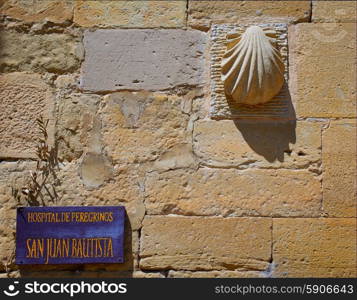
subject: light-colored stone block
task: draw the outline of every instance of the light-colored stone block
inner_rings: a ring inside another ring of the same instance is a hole
[[[276,22],[281,22],[285,23],[289,22],[301,22],[308,21],[310,14],[310,1],[198,1],[189,1],[188,20],[188,25],[197,28],[208,29],[211,23],[246,23],[253,22],[257,23]]]
[[[284,122],[264,121],[266,122],[219,120],[221,121],[205,120],[195,121],[194,134],[194,153],[201,158],[202,163],[209,166],[222,167],[232,167],[230,166],[245,168],[252,167],[275,168],[307,168],[313,164],[320,163],[321,157],[321,130],[322,124],[319,122],[309,122],[305,121],[291,122]]]
[[[46,72],[59,73],[71,72],[79,68],[82,59],[84,54],[82,45],[79,38],[70,35],[54,33],[50,34],[34,35],[12,31],[0,31],[1,38],[0,59],[0,70],[4,72],[21,71],[32,71],[40,73]]]
[[[53,142],[54,125],[53,114],[54,99],[51,90],[47,84],[42,80],[40,75],[28,73],[16,73],[4,74],[0,75],[0,141],[0,157],[11,158],[31,158],[35,157],[38,138],[42,137],[36,119],[42,116],[45,120],[49,120],[48,128],[49,138],[49,143]]]
[[[335,23],[340,22],[351,23],[356,22],[356,11],[357,9],[355,1],[330,1],[312,0],[312,22],[330,22]]]
[[[80,0],[75,2],[74,17],[74,22],[83,27],[105,27],[144,28],[161,27],[165,28],[182,27],[185,25],[186,15],[186,1],[116,1],[94,1],[88,0],[84,1]]]
[[[59,144],[59,156],[63,159],[69,161],[80,158],[84,152],[92,152],[101,153],[102,149],[101,124],[99,117],[97,115],[97,109],[101,100],[101,97],[97,95],[79,94],[72,94],[69,96],[66,95],[59,98],[58,105],[57,124],[56,125],[57,136]]]
[[[310,24],[306,23],[289,27],[289,47],[290,75],[289,79],[291,95],[296,108],[297,116],[305,118],[310,117],[356,117],[356,103],[355,99],[356,89],[356,70],[355,66],[356,50],[356,28],[355,24],[341,23]]]
[[[266,277],[264,276],[265,272],[263,271],[198,271],[194,272],[190,271],[169,271],[168,276],[168,278],[262,278]]]
[[[270,170],[248,169],[243,171],[232,169],[219,169],[201,168],[197,171],[185,169],[170,171],[164,173],[154,172],[147,174],[145,185],[145,203],[148,214],[168,214],[224,216],[319,216],[322,197],[320,179],[308,170]]]
[[[88,187],[87,177],[83,178],[83,166],[82,169],[82,178],[80,175],[80,166],[73,162],[71,163],[65,163],[58,174],[61,183],[56,190],[60,197],[60,203],[64,203],[69,206],[94,205],[92,206],[111,205],[121,205],[125,206],[128,216],[130,225],[127,229],[138,230],[141,226],[141,222],[145,214],[145,208],[143,196],[143,191],[144,187],[143,183],[144,179],[140,171],[142,170],[135,165],[124,165],[116,166],[111,170],[107,165],[104,170],[99,170],[103,173],[97,177],[104,178],[99,186],[94,187],[93,185]],[[95,166],[91,166],[90,171],[95,170]],[[96,174],[88,174],[92,176]],[[92,177],[89,178],[93,181]],[[100,167],[103,168],[102,164]]]
[[[115,162],[128,163],[150,161],[158,159],[155,163],[155,167],[161,169],[168,169],[187,165],[193,162],[192,153],[189,148],[189,144],[192,139],[192,131],[189,126],[190,117],[181,107],[184,97],[174,96],[159,93],[141,92],[121,92],[111,94],[104,97],[103,104],[101,111],[103,130],[103,139],[107,153]],[[181,152],[184,148],[186,152]]]
[[[356,218],[313,218],[315,219],[302,218],[284,219],[273,219],[273,262],[274,266],[273,273],[273,277],[356,277]]]
[[[330,126],[323,132],[322,141],[323,149],[322,153],[323,175],[323,210],[331,217],[356,217],[356,136],[356,120],[341,120],[339,121],[331,121]]]
[[[39,22],[48,21],[56,23],[61,23],[72,20],[73,14],[73,0],[2,0],[0,3],[0,11],[3,15],[19,20],[27,22]]]
[[[204,56],[206,41],[206,34],[198,31],[174,30],[140,30],[136,29],[126,30],[120,29],[116,30],[107,30],[85,31],[84,42],[86,57],[82,67],[81,88],[85,90],[94,91],[139,90],[158,90],[171,88],[182,85],[201,85],[204,81]]]
[[[265,270],[268,266],[271,253],[271,219],[265,218],[210,218],[192,217],[148,216],[144,219],[141,237],[140,264],[141,269],[155,270],[160,269],[189,270],[219,270],[243,268],[258,270]]]

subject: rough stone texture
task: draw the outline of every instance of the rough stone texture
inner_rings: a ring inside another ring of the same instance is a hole
[[[41,78],[39,75],[27,73],[13,73],[9,74],[4,74],[0,75],[0,141],[0,157],[11,158],[30,158],[35,156],[37,140],[40,136],[40,132],[36,121],[41,115],[45,119],[50,121],[48,127],[50,142],[52,141],[53,133],[53,98],[51,90]]]
[[[306,168],[321,161],[321,123],[301,121],[297,122],[281,122],[267,121],[263,122],[247,121],[239,121],[223,120],[219,121],[207,120],[195,121],[194,134],[194,151],[197,156],[201,158],[203,164],[211,166],[226,167],[232,166],[244,168],[251,167],[276,168]]]
[[[140,262],[140,268],[145,269],[208,270],[222,270],[226,269],[233,270],[241,267],[253,270],[264,270],[268,267],[271,254],[271,219],[263,218],[217,218],[183,217],[147,216],[144,220],[141,237]],[[247,231],[255,234],[246,235]]]
[[[158,272],[147,272],[137,271],[133,273],[133,277],[136,278],[164,278],[166,277],[162,274]]]
[[[192,159],[189,151],[187,155],[189,160],[185,161],[181,158],[176,158],[183,153],[178,153],[177,148],[182,147],[191,141],[192,130],[189,126],[189,115],[181,108],[183,97],[173,96],[158,93],[142,92],[122,92],[108,95],[104,97],[103,106],[101,111],[103,127],[103,140],[106,147],[105,148],[110,158],[117,162],[127,163],[149,161],[159,158],[162,153],[161,162],[157,162],[158,167],[169,168],[178,165],[187,165]],[[181,161],[176,163],[173,160]],[[166,160],[171,160],[171,163]]]
[[[327,218],[310,219],[304,218],[297,218],[293,219],[273,219],[273,262],[275,265],[273,272],[273,277],[356,277],[356,219],[352,218],[337,218],[333,219]]]
[[[174,146],[166,152],[165,152],[155,161],[153,165],[153,169],[157,170],[161,170],[165,171],[170,170],[182,168],[187,168],[192,167],[197,165],[196,159],[193,153],[191,144],[179,144]]]
[[[356,277],[356,234],[356,140],[355,3],[350,1],[169,1],[0,0],[1,29],[0,38],[0,145],[0,277],[147,278],[248,277]],[[55,203],[45,196],[44,206],[73,206],[125,205],[126,211],[125,264],[26,266],[20,268],[14,264],[16,207],[29,205],[24,198],[17,202],[12,195],[12,187],[23,188],[37,162],[23,159],[33,158],[38,133],[34,120],[41,115],[50,119],[50,144],[55,136],[59,144],[59,156],[64,159],[57,173],[61,183],[56,189],[59,199]],[[272,26],[278,30],[280,52],[285,60],[285,83],[278,102],[258,108],[237,108],[228,104],[225,97],[213,103],[215,88],[219,88],[221,55],[226,49],[224,42],[227,33],[253,24]],[[312,3],[312,23],[293,25],[298,22],[308,22]]]
[[[94,188],[98,187],[102,185],[107,181],[112,178],[112,167],[107,159],[103,155],[95,153],[86,153],[82,161],[80,168],[80,175],[83,182],[86,186]]]
[[[171,88],[181,85],[197,85],[203,83],[203,55],[205,51],[205,42],[206,34],[198,31],[174,30],[123,30],[106,30],[86,31],[84,35],[84,43],[86,58],[82,68],[81,89],[93,91],[136,90],[144,89],[149,90],[157,90]]]
[[[0,163],[0,272],[5,270],[8,266],[11,270],[13,266],[15,243],[14,235],[16,226],[16,207],[19,205],[12,196],[12,191],[11,187],[17,187],[22,186],[25,181],[25,174],[29,177],[29,170],[35,165],[32,163],[18,161],[14,162],[4,162],[4,161]]]
[[[16,31],[0,31],[0,41],[1,45],[0,52],[0,71],[4,72],[19,71],[51,72],[60,73],[69,72],[79,68],[82,59],[84,54],[80,39],[66,34],[60,34],[54,33],[50,34],[36,35],[14,32]]]
[[[29,0],[2,0],[0,3],[0,13],[15,19],[20,20],[27,22],[37,22],[48,21],[56,23],[62,23],[66,21],[71,21],[73,14],[73,0],[32,0],[29,4]]]
[[[263,271],[199,271],[195,272],[189,271],[169,271],[168,276],[170,278],[264,278],[265,276],[265,272]]]
[[[79,206],[84,205],[125,205],[129,220],[131,230],[138,230],[141,226],[141,222],[145,214],[145,207],[143,201],[143,179],[140,171],[142,170],[136,166],[131,165],[118,165],[114,166],[111,176],[111,180],[107,180],[97,188],[89,187],[85,186],[79,175],[79,166],[74,163],[67,163],[62,166],[59,177],[62,182],[57,191],[60,197],[59,205]]]
[[[81,26],[88,27],[124,27],[128,28],[133,27],[135,28],[160,27],[170,28],[175,27],[181,27],[185,25],[186,11],[186,1],[101,1],[80,1],[76,1],[74,13],[74,22]]]
[[[11,266],[13,260],[15,247],[15,240],[14,238],[15,234],[15,230],[7,225],[8,224],[1,224],[0,227],[0,237],[1,235],[0,244],[1,253],[0,258],[0,271],[4,271],[9,267]]]
[[[322,140],[323,146],[322,160],[323,164],[323,209],[329,216],[338,217],[356,217],[356,128],[356,120],[342,120],[340,121],[331,121],[329,128],[324,131]]]
[[[101,153],[102,149],[101,132],[101,123],[99,117],[96,115],[101,97],[96,95],[72,94],[69,96],[60,97],[58,105],[57,128],[57,136],[59,144],[59,156],[63,159],[70,161],[77,159],[86,151]]]
[[[163,173],[154,172],[147,174],[145,185],[145,202],[148,214],[164,214],[205,215],[242,216],[311,216],[319,215],[321,200],[321,185],[319,179],[310,172],[303,170],[264,170],[250,169],[243,171],[232,169],[217,169],[201,168],[197,171],[185,170],[170,171]]]
[[[342,22],[351,23],[356,22],[356,9],[357,9],[355,1],[318,1],[312,0],[312,22]]]
[[[188,25],[192,27],[207,29],[211,23],[239,23],[254,22],[258,23],[275,22],[299,22],[308,21],[310,14],[310,1],[198,1],[194,1],[189,1],[188,21]]]
[[[289,44],[290,78],[292,99],[295,104],[298,117],[356,117],[355,85],[356,79],[355,58],[356,40],[355,42],[356,30],[355,24],[342,23],[338,24],[334,23],[328,23],[324,24],[298,24],[289,28]]]

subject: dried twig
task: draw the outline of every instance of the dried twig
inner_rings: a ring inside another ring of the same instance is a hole
[[[42,117],[39,117],[36,121],[41,134],[36,149],[37,162],[35,171],[30,171],[30,175],[24,187],[20,188],[20,189],[12,187],[12,194],[16,201],[20,202],[23,196],[30,206],[46,205],[45,200],[48,196],[53,203],[57,202],[59,197],[56,188],[60,183],[56,173],[59,169],[58,148],[58,144],[56,140],[53,147],[48,145],[48,135],[47,128],[49,120],[44,121]]]

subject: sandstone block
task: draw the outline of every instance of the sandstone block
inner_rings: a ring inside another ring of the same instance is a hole
[[[0,71],[4,72],[21,71],[33,71],[42,73],[44,72],[63,73],[73,71],[79,68],[83,55],[83,48],[78,38],[64,34],[52,34],[34,35],[21,33],[10,31],[1,31],[0,67]]]
[[[285,219],[273,219],[273,238],[274,242],[273,251],[273,262],[275,265],[273,272],[273,277],[356,277],[356,219],[352,218],[317,218],[311,219],[305,218]]]
[[[194,272],[190,271],[169,271],[168,277],[171,278],[264,278],[264,272],[260,271],[198,271]]]
[[[141,169],[134,165],[124,165],[116,166],[109,172],[103,171],[105,178],[111,176],[111,180],[104,180],[103,184],[96,187],[92,186],[88,187],[80,176],[80,171],[81,167],[73,163],[66,163],[62,166],[58,176],[62,183],[58,188],[57,192],[60,196],[61,203],[65,203],[69,206],[92,205],[121,205],[125,206],[128,216],[131,230],[138,230],[141,226],[141,222],[145,214],[145,206],[143,202],[143,179],[140,173]]]
[[[204,62],[203,55],[205,51],[206,34],[198,31],[174,30],[140,30],[136,29],[126,30],[106,30],[86,31],[84,37],[84,43],[86,58],[82,67],[81,88],[85,90],[94,91],[137,90],[157,90],[171,88],[181,85],[198,85],[203,83]]]
[[[319,179],[307,170],[268,170],[250,169],[242,171],[233,169],[219,169],[201,168],[196,171],[192,170],[176,170],[163,173],[153,172],[147,174],[145,189],[145,202],[148,214],[165,214],[237,216],[315,216],[320,214],[321,196],[321,184]]]
[[[290,82],[292,99],[295,104],[298,117],[356,117],[356,112],[355,93],[356,71],[354,66],[356,43],[355,39],[356,33],[356,29],[355,24],[349,23],[340,23],[310,24],[307,23],[291,26],[289,30],[289,40]]]
[[[186,1],[104,1],[84,1],[80,0],[75,2],[74,17],[74,22],[83,27],[123,27],[128,28],[133,27],[137,28],[158,27],[170,28],[175,27],[181,27],[185,25],[186,11]]]
[[[192,140],[192,130],[189,129],[189,115],[184,112],[181,107],[182,102],[182,98],[178,96],[171,96],[159,93],[141,92],[122,92],[108,95],[104,97],[103,106],[101,110],[103,129],[103,140],[108,154],[114,161],[118,161],[124,163],[133,163],[147,161],[152,161],[158,158],[160,159],[156,163],[158,168],[173,168],[179,166],[184,166],[193,161],[192,152],[188,150],[184,153],[178,152],[177,148],[182,148]]]
[[[102,149],[101,132],[101,123],[99,118],[97,115],[97,108],[101,99],[102,98],[96,95],[72,94],[69,96],[60,97],[58,107],[58,113],[56,129],[59,143],[59,156],[68,161],[80,158],[84,151],[88,151],[97,153],[101,153]]]
[[[15,19],[20,20],[27,22],[37,22],[48,21],[56,23],[62,23],[66,21],[71,21],[73,14],[73,0],[32,0],[30,4],[28,0],[2,0],[3,4],[0,8],[1,10],[1,14],[8,16]]]
[[[112,178],[113,172],[112,167],[110,163],[104,155],[96,153],[90,152],[84,156],[80,168],[80,175],[83,182],[87,187],[95,188],[103,185],[107,181]]]
[[[334,23],[341,22],[351,23],[356,22],[356,1],[318,1],[312,0],[312,22],[330,22]]]
[[[37,74],[23,73],[16,73],[4,74],[0,75],[0,135],[0,157],[15,158],[31,158],[35,157],[37,141],[41,134],[35,119],[41,117],[50,120],[48,127],[49,137],[51,142],[53,138],[53,96],[50,88]]]
[[[150,272],[134,271],[132,275],[133,278],[165,278],[165,277],[162,273],[156,272]]]
[[[0,243],[0,271],[4,271],[9,268],[13,267],[14,260],[15,242],[14,234],[15,234],[14,226],[14,222],[11,222],[12,227],[9,226],[9,224],[0,224],[0,236],[1,234]]]
[[[186,217],[148,216],[144,219],[141,237],[140,264],[141,269],[155,270],[159,269],[190,270],[223,270],[228,269],[232,270],[242,267],[254,270],[265,270],[269,264],[271,241],[271,220],[266,218],[216,218]]]
[[[356,217],[356,128],[356,120],[342,120],[340,121],[331,121],[330,125],[323,133],[322,139],[323,149],[322,157],[323,169],[323,209],[329,216],[340,217]]]
[[[198,1],[189,1],[188,23],[191,27],[195,27],[208,29],[211,23],[235,23],[254,22],[261,23],[278,22],[282,23],[289,22],[300,22],[307,21],[310,15],[310,5],[309,1]]]
[[[296,123],[295,129],[295,122],[251,121],[235,120],[237,121],[225,120],[216,121],[210,120],[202,120],[195,122],[194,133],[194,151],[197,156],[201,158],[203,164],[210,166],[223,167],[227,167],[232,166],[245,168],[249,166],[268,168],[305,168],[313,164],[320,162],[321,156],[321,123],[300,121]]]

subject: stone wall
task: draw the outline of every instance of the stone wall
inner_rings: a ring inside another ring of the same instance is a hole
[[[351,1],[142,1],[1,0],[0,72],[0,276],[5,277],[241,277],[356,277],[356,73],[355,69],[356,3]],[[35,122],[40,115],[49,120],[50,142],[60,141],[59,156],[64,159],[60,167],[59,205],[125,205],[127,212],[125,249],[126,263],[118,265],[15,266],[13,260],[16,202],[11,195],[11,186],[29,175],[39,134]],[[212,25],[223,24],[253,24],[281,23],[288,25],[288,88],[294,115],[282,120],[231,118],[213,119],[210,113],[211,98],[210,57]]]

